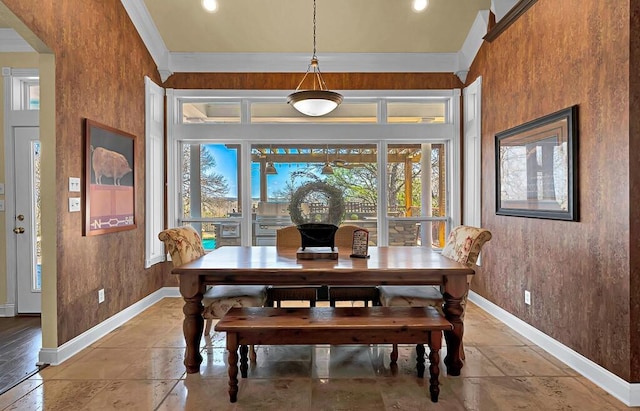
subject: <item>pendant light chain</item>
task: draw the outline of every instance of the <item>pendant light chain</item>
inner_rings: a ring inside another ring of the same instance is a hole
[[[317,59],[316,52],[316,0],[314,0],[313,5],[313,53],[312,57],[313,59]]]

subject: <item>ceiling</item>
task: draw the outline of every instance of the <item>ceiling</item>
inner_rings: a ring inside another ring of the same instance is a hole
[[[313,51],[313,0],[218,0],[219,6],[215,13],[208,13],[202,8],[201,0],[120,0],[156,63],[163,81],[175,72],[305,72]],[[429,0],[426,10],[414,13],[411,0],[317,0],[316,19],[317,55],[323,72],[453,72],[463,80],[483,40],[491,10],[499,21],[519,0]],[[0,52],[37,50],[24,27],[16,28],[0,0]],[[19,44],[21,36],[28,40]]]
[[[306,53],[311,55],[313,44],[313,0],[218,0],[219,7],[215,13],[206,12],[202,7],[200,0],[144,0],[145,5],[168,50],[175,52],[224,53]],[[430,0],[427,9],[421,12],[413,12],[411,0],[318,0],[316,30],[318,54],[329,53],[446,53],[459,51],[479,11],[490,9],[491,0]]]

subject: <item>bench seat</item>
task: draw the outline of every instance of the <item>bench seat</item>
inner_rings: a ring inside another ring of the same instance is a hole
[[[433,307],[337,307],[287,308],[255,307],[231,308],[215,326],[215,331],[227,332],[227,347],[229,355],[229,393],[231,402],[236,402],[238,389],[238,348],[240,348],[240,370],[243,378],[246,378],[248,369],[247,358],[248,345],[352,344],[418,344],[418,348],[426,344],[430,346],[429,361],[431,401],[437,402],[439,391],[439,352],[441,345],[443,331],[452,329],[452,324],[448,321]],[[420,378],[424,372],[424,347],[418,353],[417,367]]]

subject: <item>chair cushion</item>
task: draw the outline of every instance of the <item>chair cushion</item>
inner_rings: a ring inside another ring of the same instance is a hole
[[[431,306],[441,309],[443,302],[443,297],[438,287],[434,286],[379,286],[380,298],[381,306],[398,306],[421,307]]]
[[[202,316],[206,319],[219,319],[223,317],[231,307],[262,307],[266,300],[267,295],[266,288],[268,287],[258,285],[252,286],[218,285],[211,288],[204,294],[203,299],[204,311]]]

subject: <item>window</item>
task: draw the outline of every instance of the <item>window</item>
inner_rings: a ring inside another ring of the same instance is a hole
[[[167,90],[167,111],[175,121],[167,125],[169,173],[169,225],[191,224],[202,233],[206,250],[227,245],[274,245],[276,229],[292,224],[288,208],[292,193],[306,181],[323,181],[344,191],[345,209],[344,224],[355,224],[370,229],[370,242],[374,245],[417,245],[441,248],[448,228],[459,221],[459,172],[459,156],[457,152],[459,137],[459,91],[420,91],[353,92],[345,94],[345,101],[336,111],[323,118],[302,117],[284,102],[285,93],[273,91]],[[326,204],[309,200],[303,203],[304,211],[321,217],[326,211]],[[196,121],[194,113],[203,118]]]
[[[205,250],[209,250],[225,245],[241,245],[240,237],[242,220],[241,205],[241,198],[239,190],[241,163],[239,157],[240,145],[228,144],[212,144],[186,143],[182,145],[181,160],[181,221],[189,223],[200,232]]]

